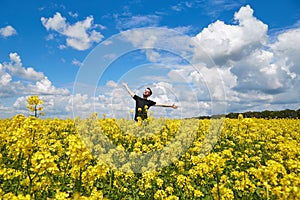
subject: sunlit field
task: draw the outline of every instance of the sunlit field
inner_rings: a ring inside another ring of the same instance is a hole
[[[212,120],[206,119],[188,119],[184,120],[168,119],[152,119],[148,124],[136,123],[130,120],[99,117],[95,114],[86,119],[42,119],[18,115],[10,119],[0,119],[0,199],[177,199],[300,199],[300,119],[266,119],[244,118],[240,115],[238,119],[224,119],[219,133],[213,137],[208,137],[211,130]],[[165,152],[156,154],[154,152]]]

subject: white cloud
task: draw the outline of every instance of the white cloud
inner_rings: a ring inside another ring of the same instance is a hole
[[[291,29],[286,31],[277,36],[277,41],[270,45],[272,51],[274,52],[275,56],[285,61],[285,64],[286,70],[290,71],[290,70],[300,75],[300,56],[299,58],[300,52],[300,28],[295,28],[297,29]]]
[[[6,63],[3,64],[4,68],[7,68],[13,76],[16,76],[23,79],[30,80],[38,80],[42,79],[44,75],[42,72],[38,72],[34,70],[34,69],[30,67],[26,68],[23,67],[22,64],[20,56],[16,53],[11,53],[9,54],[10,58],[10,62]]]
[[[267,93],[277,93],[284,89],[288,87],[289,83],[288,78],[289,78],[285,71],[284,71],[277,65],[273,63],[274,56],[272,52],[270,52],[260,49],[258,49],[242,60],[234,64],[231,70],[237,77],[238,85],[237,83],[236,89],[242,92],[246,92],[249,90],[256,90]]]
[[[160,17],[156,15],[140,15],[132,16],[131,13],[125,13],[127,14],[119,15],[114,15],[117,24],[117,28],[121,29],[121,30],[133,28],[149,27],[153,27],[158,25],[160,20]]]
[[[82,62],[78,61],[80,60],[74,59],[73,58],[72,63],[73,65],[80,66],[82,65]]]
[[[106,87],[107,86],[111,88],[114,88],[118,86],[118,85],[115,81],[111,80],[110,80],[106,83]]]
[[[71,17],[76,18],[79,16],[78,13],[76,13],[68,12],[68,13]]]
[[[67,22],[66,18],[62,16],[58,11],[53,17],[47,18],[43,17],[42,16],[41,21],[43,25],[48,31],[51,30],[55,31],[61,35],[66,37],[66,45],[71,47],[77,50],[85,50],[91,47],[93,43],[97,43],[101,41],[102,40],[104,36],[99,32],[94,29],[98,27],[99,27],[103,28],[104,27],[93,23],[93,17],[91,16],[86,17],[86,19],[82,21],[79,21],[72,25]]]
[[[4,86],[9,84],[12,79],[11,75],[7,73],[5,73],[1,75],[0,85],[3,85]]]
[[[202,8],[200,9],[204,9],[209,16],[214,18],[218,18],[224,11],[231,10],[238,8],[243,4],[244,4],[244,1],[242,0],[209,0],[207,4],[199,3],[198,1],[198,5]]]
[[[88,96],[88,95],[75,94],[75,95],[71,96],[73,97],[69,99],[68,104],[68,108],[67,106],[68,111],[72,111],[74,107],[75,112],[76,111],[78,111],[74,114],[77,116],[79,112],[80,113],[82,114],[82,112],[87,113],[93,113],[88,111],[91,111],[92,105]]]
[[[215,63],[219,65],[223,65],[227,62],[231,60],[238,61],[254,49],[266,43],[267,37],[267,25],[263,23],[257,19],[253,16],[253,11],[250,6],[246,6],[241,8],[236,14],[235,12],[234,18],[238,24],[236,25],[228,25],[221,21],[217,21],[211,24],[206,28],[201,31],[196,37],[199,41],[200,45],[207,54],[213,59]]]
[[[33,92],[37,94],[44,94],[55,95],[55,94],[64,96],[69,94],[69,91],[67,89],[61,88],[57,88],[53,86],[51,81],[46,77],[42,77],[44,78],[38,81],[33,85],[29,85],[28,88],[31,92]]]
[[[2,28],[0,28],[0,36],[5,37],[9,37],[17,34],[17,32],[12,26],[8,25],[6,27]]]
[[[197,1],[181,1],[175,5],[171,6],[171,9],[177,12],[180,12],[187,9],[192,8],[197,8],[202,6],[203,4]]]

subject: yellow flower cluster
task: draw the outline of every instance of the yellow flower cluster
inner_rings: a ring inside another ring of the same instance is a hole
[[[122,119],[99,118],[95,113],[88,118],[84,119],[42,119],[17,115],[13,118],[0,120],[0,199],[59,199],[64,200],[79,199],[203,199],[300,199],[300,119],[249,119],[239,115],[238,119],[224,119],[220,127],[220,121],[204,119],[202,120],[194,119],[177,120],[160,118],[151,118],[146,124],[136,123],[130,120]]]
[[[40,105],[44,104],[44,101],[40,99],[39,98],[37,95],[32,95],[34,96],[30,96],[27,101],[28,102],[27,106],[26,106],[29,111],[34,113],[33,116],[38,117],[40,115],[44,116],[44,112],[40,112],[43,110],[43,107]]]

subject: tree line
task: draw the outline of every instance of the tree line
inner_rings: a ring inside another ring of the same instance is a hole
[[[242,112],[231,113],[222,115],[204,116],[200,116],[196,118],[203,119],[208,119],[213,118],[224,117],[233,119],[238,118],[238,114],[242,114],[244,118],[264,118],[268,119],[283,118],[300,119],[300,109],[296,110],[286,109],[285,110],[273,111],[268,110],[260,111],[252,111]]]

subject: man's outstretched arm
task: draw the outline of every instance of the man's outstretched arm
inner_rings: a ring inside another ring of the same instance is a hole
[[[122,83],[122,84],[126,89],[128,93],[129,93],[131,97],[134,97],[135,93],[131,91],[127,84],[128,83]]]
[[[177,109],[179,107],[174,104],[164,104],[156,103],[155,106],[166,107],[170,107],[174,109]]]

